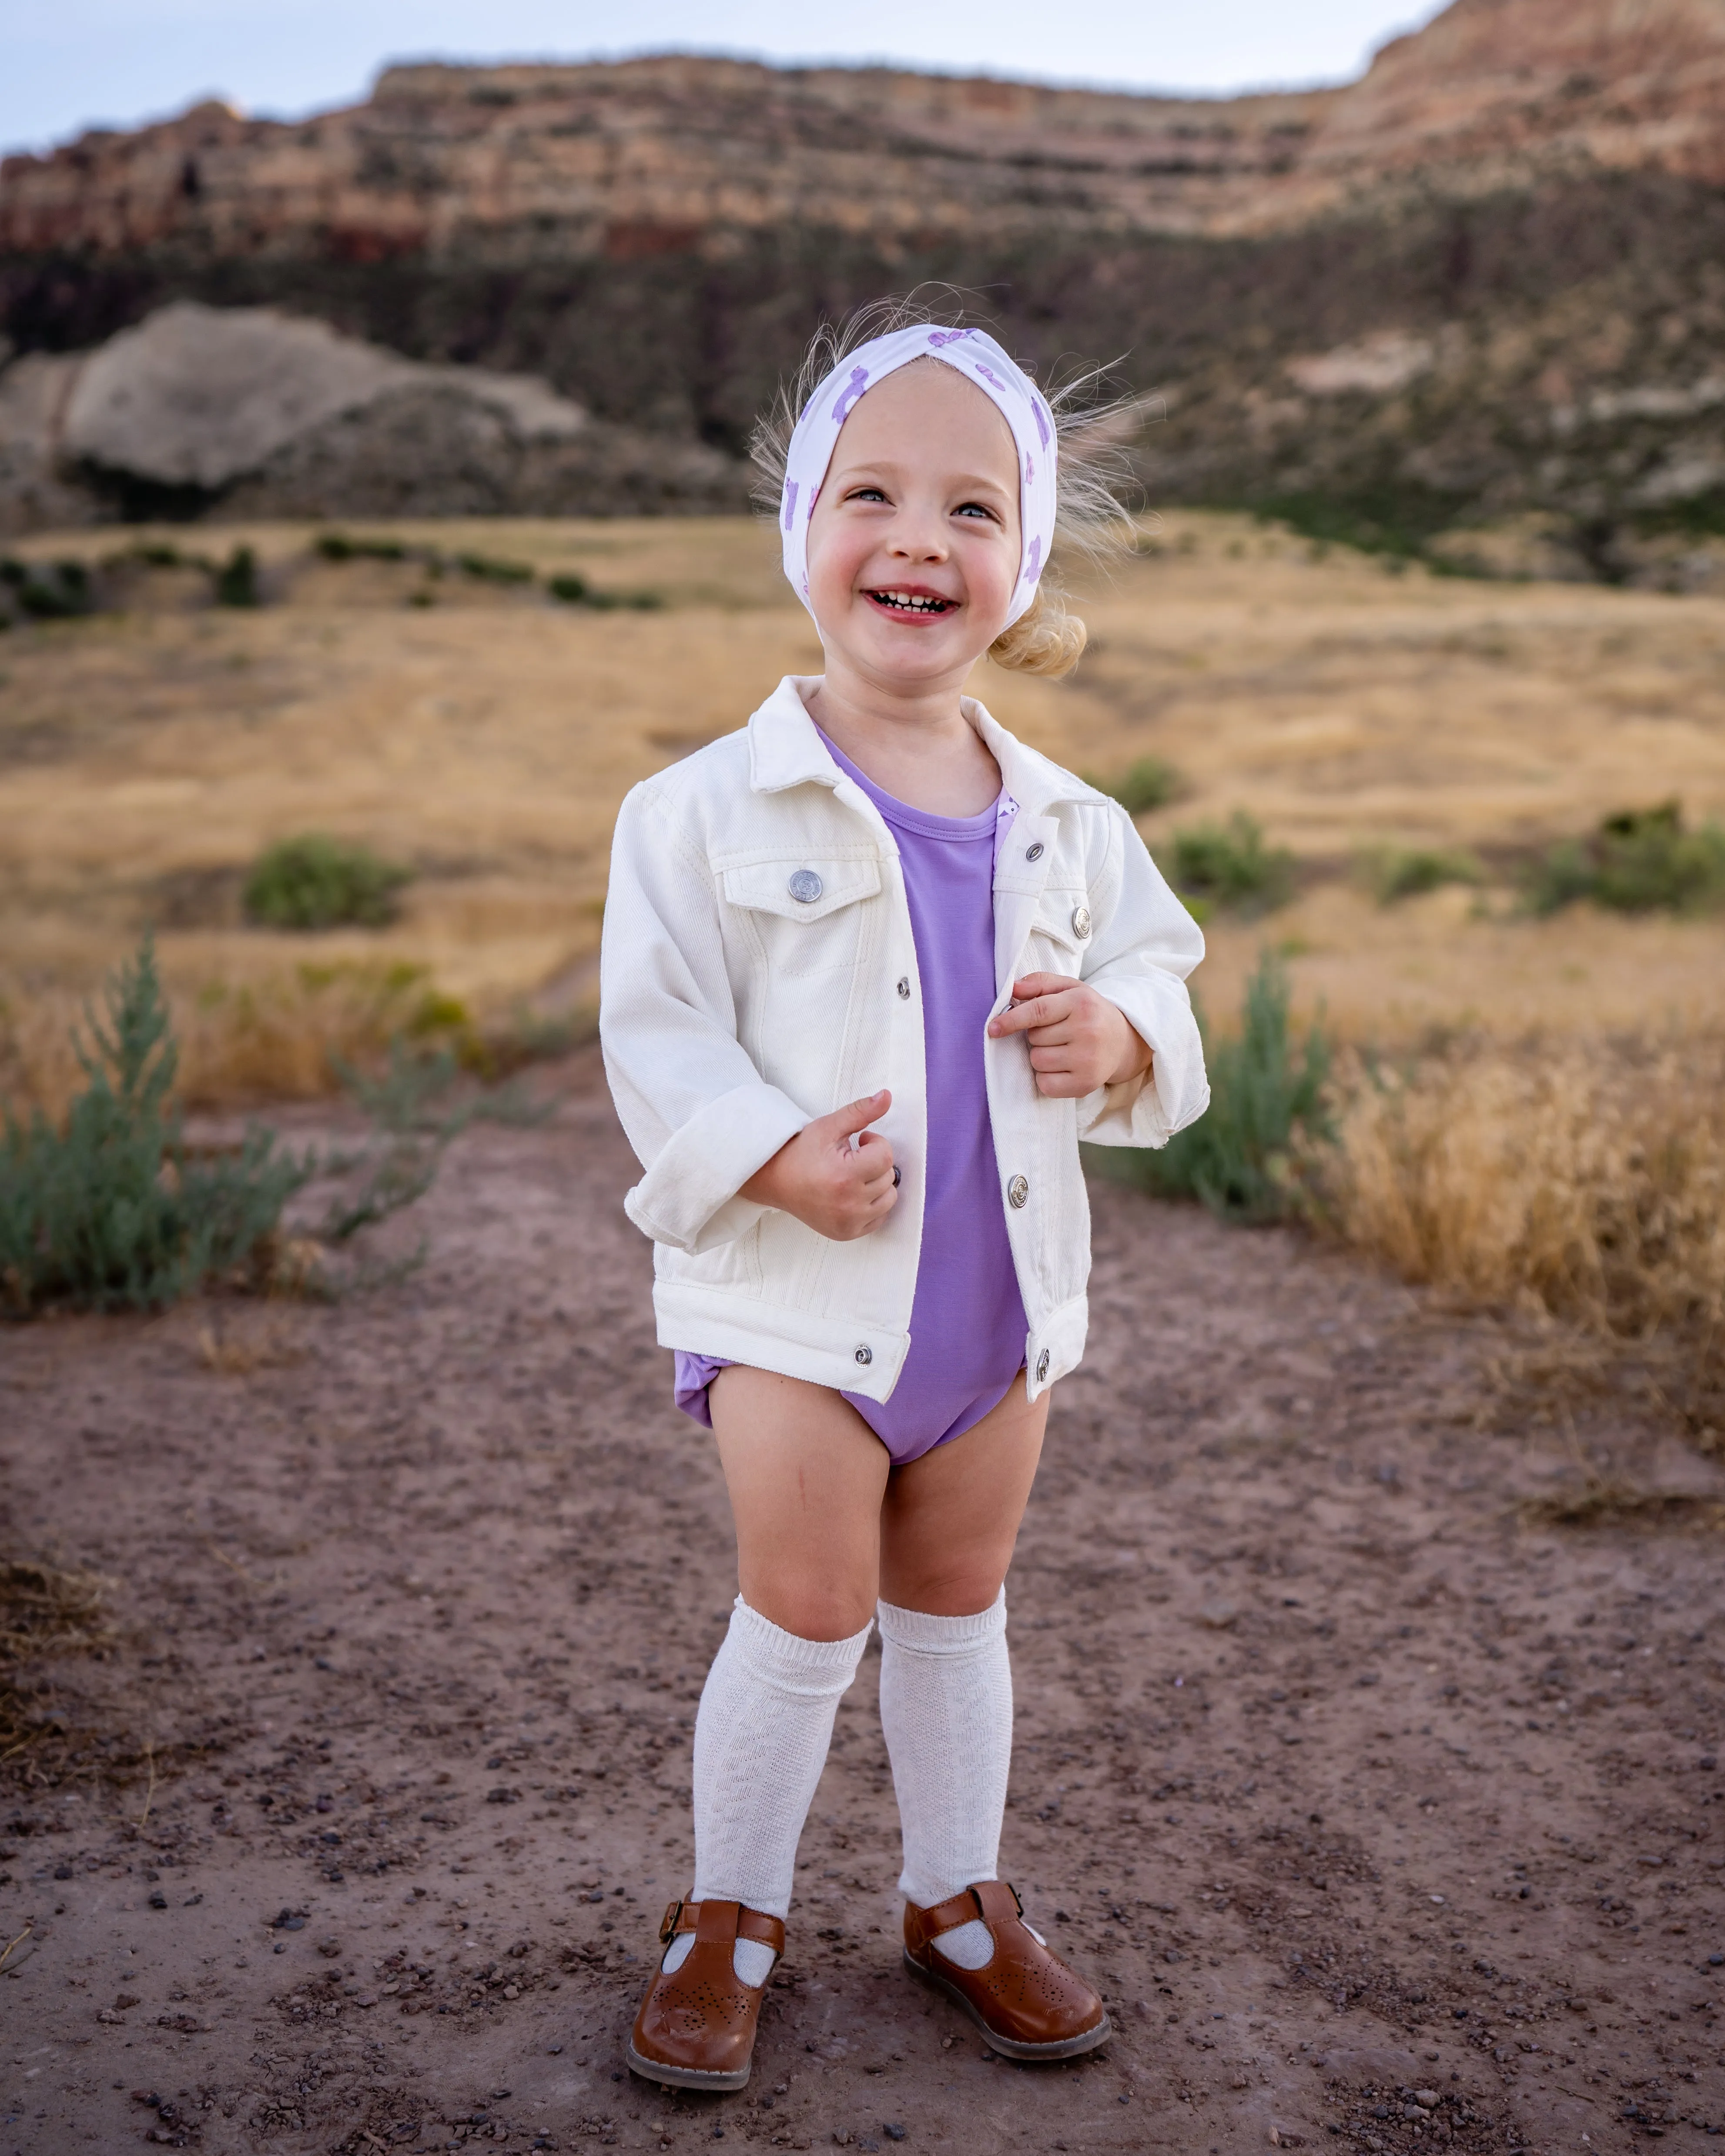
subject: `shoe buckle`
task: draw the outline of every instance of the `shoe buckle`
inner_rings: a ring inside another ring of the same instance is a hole
[[[1017,1915],[1020,1920],[1024,1916],[1024,1904],[1014,1885],[1008,1881],[1009,1890],[1013,1893]]]
[[[685,1906],[684,1901],[679,1900],[669,1905],[659,1930],[659,1938],[661,1944],[668,1944],[675,1934]]]

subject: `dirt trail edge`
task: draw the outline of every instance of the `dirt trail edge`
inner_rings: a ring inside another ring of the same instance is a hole
[[[1019,1740],[1002,1862],[1037,1922],[1105,1989],[1119,2034],[1103,2054],[1057,2071],[1009,2066],[903,1974],[896,1938],[896,1827],[870,1657],[845,1704],[800,1856],[798,1899],[744,2098],[671,2097],[625,2076],[620,2058],[664,1905],[689,1882],[689,1735],[732,1593],[726,1501],[709,1443],[673,1410],[648,1302],[651,1255],[619,1210],[632,1167],[589,1058],[580,1059],[548,1127],[470,1133],[410,1224],[430,1256],[408,1282],[334,1307],[203,1304],[153,1322],[74,1320],[0,1332],[4,1548],[107,1574],[114,1653],[31,1671],[51,1733],[7,1763],[0,1836],[0,2156],[151,2144],[241,2152],[763,2146],[1081,2151],[1611,2151],[1725,2129],[1717,2010],[1725,1966],[1717,1535],[1525,1529],[1515,1505],[1563,1468],[1559,1443],[1491,1433],[1481,1408],[1486,1337],[1338,1255],[1099,1188],[1091,1356],[1057,1394],[1046,1462],[1009,1587]]]

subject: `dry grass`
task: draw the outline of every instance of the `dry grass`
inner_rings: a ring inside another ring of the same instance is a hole
[[[1414,1281],[1430,1284],[1476,1304],[1514,1308],[1577,1326],[1604,1342],[1634,1343],[1664,1369],[1674,1404],[1710,1444],[1725,1439],[1717,1420],[1725,1330],[1725,1036],[1715,1034],[1660,1047],[1530,1044],[1517,1052],[1476,1039],[1402,1070],[1370,1070],[1356,1054],[1337,1074],[1339,1150],[1314,1166],[1331,1217],[1346,1238]]]
[[[403,1023],[429,988],[459,1004],[475,1038],[508,1033],[515,1014],[590,1012],[610,824],[629,783],[741,721],[782,673],[819,666],[813,628],[779,578],[773,532],[739,521],[366,526],[662,596],[657,613],[558,608],[532,593],[446,577],[429,610],[409,603],[425,580],[411,564],[318,562],[304,526],[224,531],[256,547],[270,603],[255,612],[209,610],[176,571],[146,575],[127,614],[20,629],[0,641],[0,1096],[62,1100],[72,1072],[65,1024],[101,975],[153,920],[184,1045],[187,1095],[205,1104],[326,1088],[329,1049],[360,1053]],[[1725,813],[1725,602],[1564,586],[1471,584],[1312,547],[1241,519],[1181,514],[1086,608],[1096,641],[1069,684],[980,670],[976,687],[1009,726],[1068,765],[1109,773],[1155,756],[1185,775],[1184,798],[1142,820],[1153,846],[1179,824],[1248,809],[1301,863],[1300,895],[1266,922],[1214,922],[1200,988],[1213,1014],[1230,1014],[1264,942],[1286,950],[1298,1004],[1323,1004],[1343,1038],[1404,1046],[1438,1024],[1511,1041],[1537,1024],[1554,1036],[1717,1026],[1725,1017],[1718,926],[1567,913],[1541,923],[1513,916],[1507,894],[1516,859],[1626,803],[1680,796],[1693,819]],[[415,865],[400,920],[388,929],[298,937],[247,928],[238,908],[243,870],[270,841],[318,827]],[[1352,875],[1360,853],[1379,844],[1476,850],[1489,880],[1380,908]],[[100,555],[115,535],[84,533],[33,541],[31,552]],[[382,993],[412,968],[416,990]]]
[[[0,1563],[0,1766],[11,1760],[55,1729],[23,1687],[23,1666],[44,1656],[95,1651],[108,1645],[110,1636],[100,1613],[107,1583],[90,1573],[63,1570],[41,1563],[12,1560]]]

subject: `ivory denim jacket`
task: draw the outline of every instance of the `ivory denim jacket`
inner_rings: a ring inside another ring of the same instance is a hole
[[[882,1401],[891,1396],[906,1353],[922,1227],[927,1113],[921,981],[897,847],[878,810],[834,762],[802,700],[814,683],[788,676],[741,732],[720,739],[631,790],[617,821],[601,953],[601,1035],[607,1074],[622,1123],[645,1172],[625,1199],[629,1216],[655,1244],[655,1304],[660,1344],[731,1359]],[[1117,1005],[1154,1052],[1151,1074],[1071,1101],[1038,1094],[1023,1035],[984,1040],[983,1053],[1003,1209],[1029,1326],[1024,1362],[1031,1398],[1078,1363],[1086,1344],[1090,1220],[1078,1142],[1156,1147],[1203,1113],[1209,1097],[1185,978],[1203,956],[1203,939],[1119,806],[1015,739],[968,698],[963,713],[994,757],[1019,811],[1000,852],[994,880],[996,1012],[1009,1006],[1013,980],[1034,970],[1082,978]],[[902,1174],[898,1201],[881,1228],[844,1243],[738,1194],[742,1183],[809,1121],[884,1087],[893,1101],[878,1125]]]

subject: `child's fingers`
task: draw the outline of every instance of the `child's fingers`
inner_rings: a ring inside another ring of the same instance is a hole
[[[994,1038],[1042,1027],[1066,1019],[1074,1009],[1075,993],[1082,985],[1069,976],[1046,973],[1034,973],[1018,978],[1014,984],[1014,1005],[989,1024],[988,1031]]]
[[[891,1100],[891,1092],[884,1090],[854,1101],[817,1120],[824,1135],[834,1142],[846,1140],[861,1132],[886,1112]]]
[[[1064,1020],[1070,1013],[1070,991],[1075,983],[1065,983],[1065,993],[1039,993],[1020,1001],[991,1020],[987,1030],[995,1039],[1037,1029]],[[1018,983],[1020,990],[1029,983]],[[1034,977],[1046,979],[1050,977]]]
[[[865,1190],[873,1193],[883,1186],[891,1188],[895,1174],[892,1149],[889,1142],[874,1132],[865,1132],[860,1139],[855,1152],[850,1155],[853,1168]]]

